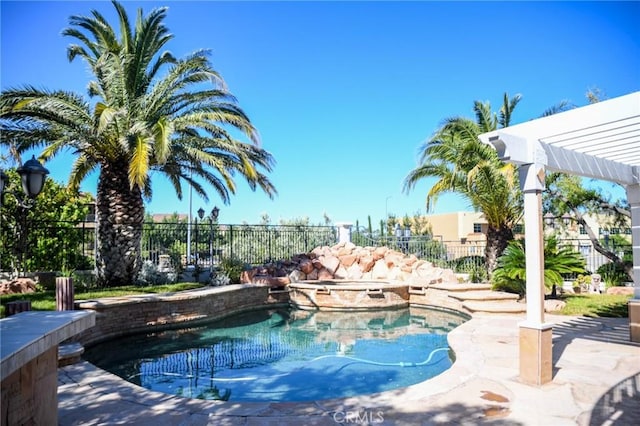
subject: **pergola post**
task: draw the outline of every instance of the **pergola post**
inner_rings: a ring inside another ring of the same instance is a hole
[[[542,193],[544,186],[545,167],[541,164],[525,164],[520,166],[520,180],[524,196],[525,249],[526,255],[526,301],[527,307],[526,320],[519,324],[519,359],[520,379],[527,384],[541,385],[552,380],[552,325],[544,322],[544,300],[545,296],[544,273],[544,247],[542,205]]]
[[[640,184],[626,186],[627,199],[630,205],[631,217],[632,242],[633,260],[633,269],[634,297],[629,302],[628,308],[629,313],[630,339],[633,342],[640,342]]]

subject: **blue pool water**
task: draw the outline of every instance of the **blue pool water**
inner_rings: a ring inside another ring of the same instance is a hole
[[[462,316],[437,310],[409,308],[398,310],[363,312],[313,312],[287,309],[254,311],[236,315],[199,327],[131,336],[110,341],[90,348],[84,356],[88,361],[131,382],[151,390],[193,398],[238,401],[301,401],[351,396],[390,390],[421,382],[442,373],[452,365],[453,355],[447,345],[447,333],[467,319]]]

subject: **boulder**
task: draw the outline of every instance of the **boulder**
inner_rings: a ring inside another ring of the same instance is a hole
[[[324,268],[319,269],[318,272],[318,280],[330,280],[334,278],[333,273],[326,268],[322,267]]]
[[[318,280],[318,273],[319,269],[314,269],[313,271],[308,274],[307,273],[306,279],[309,280]]]
[[[359,280],[362,279],[363,273],[362,269],[360,268],[359,264],[355,263],[353,264],[347,268],[347,278],[355,280]]]
[[[373,280],[374,279],[385,279],[388,277],[389,269],[386,263],[383,258],[380,258],[380,259],[376,261],[371,272]]]
[[[556,299],[548,299],[544,301],[544,308],[546,312],[552,312],[559,311],[566,306],[566,302]]]
[[[358,263],[363,273],[370,272],[375,264],[375,260],[372,255],[368,255],[360,258]]]
[[[357,259],[357,256],[353,254],[346,254],[348,255],[343,255],[339,257],[340,263],[345,267],[349,267],[355,263]]]
[[[634,293],[634,287],[618,286],[613,286],[615,287],[610,287],[606,289],[606,294],[623,295],[633,295]]]
[[[9,294],[28,293],[32,293],[36,291],[36,286],[35,281],[29,278],[18,278],[13,280],[5,282],[0,284],[0,294]]]
[[[289,275],[290,282],[299,282],[307,279],[307,275],[302,271],[298,270],[293,270]],[[312,270],[313,272],[313,267]]]
[[[314,268],[313,262],[307,259],[303,259],[299,264],[298,267],[304,274],[308,274],[312,272]]]
[[[340,265],[334,273],[334,278],[339,279],[344,279],[348,278],[348,274],[347,269],[343,266],[345,265]]]
[[[375,261],[376,260],[383,259],[388,250],[386,247],[378,247],[374,249],[372,254]]]
[[[327,255],[322,259],[321,259],[323,266],[333,274],[334,274],[340,265],[340,261],[338,257],[331,255]]]

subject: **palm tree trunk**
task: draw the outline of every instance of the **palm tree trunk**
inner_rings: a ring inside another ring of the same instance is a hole
[[[487,244],[485,250],[485,260],[489,277],[497,266],[497,260],[502,254],[510,241],[514,238],[512,229],[506,226],[501,226],[498,228],[492,227],[490,224],[487,231]]]
[[[98,231],[97,236],[96,271],[98,285],[109,287],[134,284],[141,265],[140,247],[144,214],[144,208],[141,191],[138,187],[131,188],[129,182],[127,171],[128,169],[126,160],[102,165],[97,187],[96,210]]]

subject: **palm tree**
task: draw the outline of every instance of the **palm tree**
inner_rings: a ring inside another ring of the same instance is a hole
[[[580,253],[568,247],[559,247],[554,236],[546,240],[544,250],[544,282],[546,287],[552,290],[551,297],[556,297],[557,286],[563,283],[563,275],[585,273],[585,260]],[[522,240],[512,240],[498,261],[499,268],[495,272],[492,278],[494,289],[518,293],[522,298],[526,293],[526,258],[524,245]]]
[[[90,17],[72,15],[69,27],[62,33],[78,41],[67,48],[69,61],[80,58],[88,64],[93,78],[88,87],[91,104],[73,92],[40,90],[30,86],[9,89],[0,94],[0,144],[14,146],[18,153],[44,144],[42,159],[47,160],[69,148],[77,155],[71,169],[68,186],[77,188],[90,172],[99,171],[96,200],[98,228],[97,278],[100,284],[109,286],[129,284],[135,279],[140,267],[140,243],[144,209],[143,198],[151,199],[151,172],[158,172],[168,179],[180,199],[183,194],[183,184],[187,182],[203,199],[208,198],[201,180],[210,185],[226,204],[235,190],[234,175],[240,173],[254,190],[258,187],[271,197],[277,193],[265,173],[271,171],[274,161],[269,153],[260,148],[256,130],[209,61],[209,51],[200,50],[179,60],[163,48],[173,37],[165,26],[166,8],[154,9],[145,17],[140,9],[133,27],[123,6],[113,1],[119,20],[119,35],[98,11],[93,10]],[[232,130],[249,138],[251,143],[244,142],[231,135]]]
[[[483,212],[488,224],[485,258],[487,269],[490,273],[495,269],[497,259],[513,237],[513,228],[522,218],[522,203],[517,174],[515,166],[501,162],[492,148],[482,143],[478,138],[480,134],[509,126],[514,108],[522,98],[519,94],[511,98],[505,92],[502,106],[498,114],[492,112],[489,102],[476,101],[474,105],[475,121],[464,117],[455,117],[447,118],[431,139],[422,146],[418,165],[404,180],[404,191],[409,192],[423,178],[434,177],[438,179],[428,192],[426,203],[428,211],[436,203],[438,196],[449,192],[462,194],[477,211]]]

